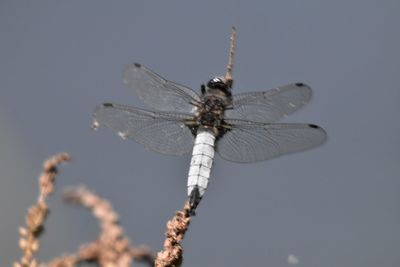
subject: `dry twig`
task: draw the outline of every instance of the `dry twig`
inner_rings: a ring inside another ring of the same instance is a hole
[[[34,258],[34,254],[39,250],[39,236],[43,229],[46,216],[48,212],[48,208],[45,201],[54,188],[55,177],[58,171],[56,166],[69,160],[69,154],[64,153],[53,156],[44,162],[42,172],[39,178],[39,196],[36,204],[29,208],[26,218],[26,228],[21,227],[19,230],[20,236],[19,245],[23,253],[23,254],[19,262],[14,263],[14,267],[34,267],[38,266],[38,261]]]
[[[167,223],[166,239],[164,242],[164,249],[158,253],[155,262],[155,267],[173,267],[180,266],[182,262],[182,257],[183,251],[181,243],[188,228],[191,219],[190,210],[190,203],[186,202],[182,210],[177,212],[173,218],[169,221]]]
[[[227,66],[227,72],[225,76],[225,78],[226,82],[230,85],[231,88],[233,81],[233,68],[234,60],[236,45],[236,35],[237,35],[235,26],[234,28],[233,26],[232,29],[230,41],[230,45],[229,58]]]

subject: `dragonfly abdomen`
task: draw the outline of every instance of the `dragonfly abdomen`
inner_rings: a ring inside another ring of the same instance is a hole
[[[209,131],[202,131],[200,130],[196,136],[192,154],[192,157],[188,177],[188,195],[190,203],[192,209],[195,209],[204,194],[207,187],[212,167],[215,150],[214,146],[215,144],[215,136]]]

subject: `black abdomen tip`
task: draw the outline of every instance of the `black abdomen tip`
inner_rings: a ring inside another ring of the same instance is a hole
[[[138,68],[141,68],[141,64],[139,63],[134,63],[134,66]]]
[[[303,83],[295,83],[296,86],[300,87],[304,87],[306,85]]]
[[[111,103],[104,103],[103,106],[106,107],[113,107],[113,104]]]
[[[191,215],[195,215],[195,210],[200,202],[201,200],[200,192],[198,187],[197,184],[191,192],[189,198],[190,209],[190,213]]]

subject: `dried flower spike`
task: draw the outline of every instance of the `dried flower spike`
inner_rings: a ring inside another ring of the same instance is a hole
[[[45,202],[48,196],[53,190],[55,178],[57,171],[57,165],[70,160],[69,154],[62,153],[51,157],[44,162],[42,172],[39,178],[39,194],[37,203],[28,209],[26,220],[26,228],[19,228],[20,237],[19,244],[23,254],[19,262],[14,263],[14,267],[34,267],[38,266],[38,263],[34,257],[34,255],[39,249],[39,242],[38,238],[43,229],[46,216],[48,212],[48,208],[46,202]]]
[[[191,212],[190,203],[186,202],[182,210],[177,212],[175,216],[169,221],[167,223],[166,239],[164,242],[164,249],[158,253],[155,262],[155,267],[173,267],[180,266],[182,262],[182,258],[183,250],[181,244],[180,244],[184,237],[186,231],[187,231],[191,218]]]

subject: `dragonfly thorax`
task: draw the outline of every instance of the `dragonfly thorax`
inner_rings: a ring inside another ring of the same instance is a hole
[[[226,130],[222,127],[225,110],[232,105],[232,96],[230,92],[230,88],[223,77],[216,77],[208,81],[206,85],[202,85],[202,90],[201,103],[197,106],[196,123],[190,127],[193,134],[196,135],[199,128],[206,129],[210,131],[218,138],[224,134]]]
[[[207,128],[211,128],[218,127],[220,124],[220,119],[215,114],[209,113],[203,113],[199,118],[199,124]]]
[[[215,92],[209,92],[204,95],[202,99],[201,104],[198,108],[196,117],[196,121],[195,125],[191,127],[192,133],[196,136],[198,129],[206,129],[210,131],[217,137],[222,136],[225,131],[222,127],[225,109],[231,98],[227,98],[224,94],[222,94]]]

